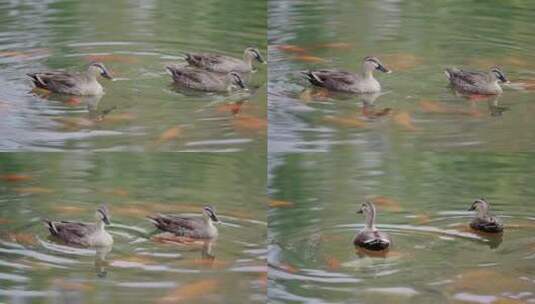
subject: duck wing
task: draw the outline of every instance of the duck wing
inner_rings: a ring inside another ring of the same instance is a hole
[[[207,53],[188,53],[185,58],[188,63],[195,66],[202,67],[215,67],[226,64],[239,64],[240,60],[229,56],[219,54]]]
[[[470,226],[474,229],[483,231],[487,232],[491,232],[495,233],[503,231],[503,225],[494,217],[490,217],[485,219],[478,218],[474,219],[470,224]]]
[[[168,70],[175,81],[185,83],[200,83],[202,80],[201,74],[197,71],[192,69],[185,68],[181,68],[169,66],[168,65],[167,70]]]
[[[217,54],[205,53],[187,53],[186,56],[186,61],[189,63],[193,65],[200,66],[205,66],[209,65],[220,64],[224,59],[225,56]]]
[[[330,81],[341,83],[349,85],[353,84],[355,81],[356,75],[353,73],[345,71],[332,69],[325,69],[319,70],[309,72],[316,78],[316,79],[323,83]]]
[[[158,214],[158,215],[148,217],[151,221],[158,229],[175,233],[182,234],[186,231],[189,230],[193,231],[202,227],[201,219],[199,218],[184,217],[171,215]]]
[[[385,233],[378,231],[362,231],[355,237],[354,241],[354,245],[366,248],[372,250],[383,250],[389,247],[391,243],[390,237]]]
[[[485,80],[487,76],[485,73],[473,71],[467,71],[459,69],[453,68],[449,69],[446,69],[446,72],[450,81],[455,82],[463,82],[467,84],[474,85],[476,85],[480,83]]]
[[[202,89],[209,86],[220,85],[222,81],[214,73],[202,70],[193,69],[189,68],[166,67],[170,71],[175,82],[182,84],[188,87],[193,88]]]
[[[87,245],[84,238],[91,234],[95,229],[95,225],[80,222],[64,221],[45,221],[49,230],[51,234],[61,239],[66,242],[71,243],[82,245]]]
[[[68,91],[76,87],[77,84],[80,80],[80,75],[73,73],[58,71],[51,72],[45,72],[33,73],[27,74],[32,80],[36,86],[42,88],[60,92],[64,91]]]

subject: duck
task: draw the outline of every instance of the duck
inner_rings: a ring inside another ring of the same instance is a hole
[[[96,223],[88,223],[72,221],[58,221],[44,220],[45,225],[53,236],[58,238],[68,244],[86,247],[109,247],[113,245],[113,238],[105,229],[105,225],[110,225],[110,220],[111,218],[108,209],[104,204],[97,209],[95,215]]]
[[[104,89],[97,80],[98,74],[105,78],[112,80],[113,78],[103,63],[98,62],[94,62],[88,65],[87,71],[79,73],[77,72],[55,71],[47,71],[27,74],[32,80],[35,87],[45,89],[57,93],[83,96],[86,95],[101,95],[104,93]]]
[[[264,64],[266,63],[262,57],[258,49],[253,47],[249,47],[244,50],[243,59],[240,59],[220,54],[212,53],[185,53],[185,59],[189,65],[199,68],[214,72],[223,73],[235,72],[244,73],[249,73],[255,70],[253,66],[253,61],[257,61]]]
[[[380,231],[376,228],[375,224],[376,210],[374,204],[368,201],[363,203],[361,208],[356,212],[360,214],[364,214],[366,220],[364,229],[357,234],[352,242],[356,246],[375,251],[385,250],[389,248],[392,243],[390,236],[386,233]]]
[[[159,229],[166,232],[170,232],[176,235],[196,239],[215,239],[218,235],[218,230],[214,223],[218,224],[221,223],[216,214],[215,209],[211,206],[206,206],[202,208],[202,217],[190,217],[175,215],[158,214],[153,216],[148,216],[149,220]]]
[[[477,215],[470,223],[470,227],[475,230],[490,233],[499,233],[503,232],[504,228],[502,223],[494,216],[489,214],[489,204],[485,199],[481,198],[474,201],[468,211],[477,211]]]
[[[492,67],[489,72],[471,71],[467,71],[456,68],[447,68],[444,72],[449,81],[451,86],[456,90],[463,93],[483,95],[500,95],[503,91],[499,83],[510,83],[501,70],[496,67]]]
[[[302,73],[311,84],[317,86],[325,88],[330,90],[351,93],[376,93],[381,91],[381,84],[374,78],[373,73],[376,70],[386,73],[391,73],[391,71],[385,67],[377,57],[371,56],[366,56],[363,60],[361,73],[356,73],[335,69],[327,69],[302,71]]]
[[[187,88],[199,91],[210,92],[229,92],[238,89],[245,89],[245,85],[240,74],[236,72],[230,72],[227,74],[220,74],[208,71],[185,67],[169,66],[165,68],[172,77],[175,84]]]

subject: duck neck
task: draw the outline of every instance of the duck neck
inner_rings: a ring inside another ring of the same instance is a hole
[[[213,223],[212,219],[208,216],[205,213],[203,216],[203,220],[206,226],[214,226]]]
[[[97,231],[104,231],[105,229],[105,223],[102,221],[98,221],[96,225]]]
[[[252,68],[253,64],[253,59],[251,55],[246,52],[245,52],[243,57],[243,61],[246,63],[249,68]]]
[[[364,79],[372,79],[373,77],[373,71],[368,69],[364,68],[361,74],[362,75]]]
[[[483,219],[488,218],[488,206],[484,204],[481,204],[477,211],[477,217]]]
[[[366,223],[365,229],[368,230],[374,231],[376,230],[375,223],[375,209],[373,208],[371,209],[370,209],[369,213],[366,214]]]
[[[86,73],[86,77],[90,80],[96,80],[99,74],[100,74],[100,70],[97,68],[93,66],[90,66],[87,71]]]

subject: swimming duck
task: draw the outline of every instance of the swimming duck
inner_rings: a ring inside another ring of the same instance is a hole
[[[327,88],[327,89],[337,91],[353,93],[374,93],[382,91],[380,84],[373,76],[373,71],[378,70],[387,73],[392,73],[380,61],[377,57],[369,56],[363,59],[362,69],[362,73],[355,73],[334,69],[325,69],[313,71],[306,71],[302,72],[310,83],[316,86]]]
[[[51,234],[69,244],[82,246],[85,247],[107,247],[113,245],[113,238],[105,229],[105,225],[110,225],[110,216],[106,206],[102,206],[97,209],[95,215],[96,223],[94,224],[70,221],[55,221],[45,220],[44,222]]]
[[[220,92],[231,91],[237,89],[244,89],[245,87],[244,83],[240,75],[236,72],[231,72],[227,74],[219,74],[212,72],[189,68],[169,66],[168,65],[167,70],[173,78],[175,84],[183,87],[200,91],[211,92]]]
[[[112,78],[106,67],[101,63],[95,62],[90,64],[86,72],[81,73],[61,71],[49,71],[27,74],[32,80],[36,87],[59,93],[75,95],[100,95],[104,93],[103,88],[97,80],[97,76],[100,74],[101,76],[111,80]]]
[[[175,235],[198,239],[211,239],[217,237],[219,231],[213,223],[220,223],[213,207],[209,206],[205,206],[202,210],[202,217],[186,217],[182,216],[158,214],[158,215],[148,217],[153,224],[159,229],[165,231],[174,233]]]
[[[495,216],[489,215],[489,203],[484,199],[476,199],[468,210],[471,211],[477,210],[477,216],[471,221],[470,226],[472,229],[490,233],[499,233],[503,231],[503,225]]]
[[[501,94],[503,90],[499,84],[499,82],[504,83],[509,83],[503,72],[499,68],[495,67],[488,72],[489,73],[473,71],[466,71],[455,68],[449,68],[444,71],[452,87],[460,92],[467,93],[485,95],[494,95]]]
[[[253,62],[255,60],[261,63],[265,63],[265,62],[257,48],[249,47],[245,49],[243,56],[243,60],[224,55],[211,53],[185,53],[185,59],[190,65],[207,70],[220,73],[227,73],[231,72],[248,73],[254,71]]]
[[[371,202],[364,202],[361,207],[361,209],[356,213],[364,214],[366,221],[364,229],[358,233],[355,237],[353,242],[355,246],[362,247],[369,250],[384,250],[388,248],[392,242],[390,236],[387,234],[378,230],[375,226],[375,222],[376,210],[374,204]]]

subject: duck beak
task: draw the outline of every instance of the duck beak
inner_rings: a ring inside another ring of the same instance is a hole
[[[106,225],[110,225],[111,224],[109,218],[108,217],[104,217],[103,220],[103,221]]]
[[[107,70],[104,70],[101,74],[101,76],[110,80],[113,80],[113,78]]]
[[[241,89],[245,89],[245,85],[241,79],[239,79],[237,83]]]
[[[214,223],[216,223],[220,224],[221,222],[218,217],[214,214],[213,213],[210,217]]]
[[[474,208],[476,207],[472,206],[467,210],[469,211],[473,211],[476,209]]]
[[[382,72],[389,74],[392,72],[392,71],[388,69],[383,65],[382,64],[380,65],[376,68]]]
[[[363,210],[361,209],[356,212],[358,214],[363,214]]]

